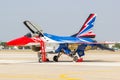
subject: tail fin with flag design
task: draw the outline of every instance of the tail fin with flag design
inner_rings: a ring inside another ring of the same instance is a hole
[[[90,14],[86,21],[85,22],[82,27],[79,31],[79,32],[71,36],[78,37],[83,37],[94,38],[95,36],[95,34],[90,30],[93,28],[96,17],[96,14],[92,14],[94,13]]]

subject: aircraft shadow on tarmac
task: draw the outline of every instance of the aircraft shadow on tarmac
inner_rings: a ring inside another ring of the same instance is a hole
[[[97,63],[102,62],[119,62],[117,61],[112,61],[108,60],[110,61],[104,60],[83,60],[83,64],[85,62],[99,62]],[[62,61],[54,62],[54,61],[42,62],[41,63],[55,63],[64,62],[62,63],[67,62],[73,63],[72,62],[74,61],[64,61],[60,60]],[[23,62],[24,63],[39,63],[41,62]],[[80,61],[80,63],[81,63],[81,62]],[[21,63],[22,63],[22,62],[21,62]]]
[[[36,61],[24,61],[26,62],[22,61],[20,62],[1,62],[0,65],[5,65],[16,64],[29,63],[40,63]],[[101,62],[99,63],[104,62],[102,63],[107,62],[119,62],[117,61],[113,61],[101,60],[84,60],[82,63],[86,62],[84,63],[89,62],[87,63],[98,62],[98,63]],[[47,63],[45,64],[50,63],[60,63],[58,62],[62,63],[60,62],[65,63],[69,63],[67,62],[72,63],[74,62],[72,61],[59,61],[57,62],[51,61],[47,62],[40,62],[43,63]],[[77,63],[81,63],[82,62],[75,62]]]
[[[107,61],[107,60],[85,60],[83,61],[83,64],[84,62],[98,62],[99,63],[99,62],[117,62],[117,61]],[[58,62],[54,62],[54,61],[45,62],[45,63],[59,63],[59,62],[63,62],[64,63],[64,62],[69,62],[72,63],[73,61],[58,61]],[[34,62],[30,62],[30,63],[34,63]],[[77,63],[79,63],[77,62]],[[36,62],[35,62],[36,63]],[[81,62],[80,63],[81,63]]]
[[[116,62],[118,61],[113,61],[101,60],[85,60],[82,62]]]

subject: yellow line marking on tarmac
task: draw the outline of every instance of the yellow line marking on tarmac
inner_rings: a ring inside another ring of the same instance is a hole
[[[83,79],[73,78],[68,77],[68,75],[66,74],[61,74],[60,76],[61,80],[81,80]]]
[[[83,70],[79,72],[70,72],[63,74],[55,74],[45,75],[41,75],[37,74],[39,75],[35,74],[37,75],[33,74],[16,74],[4,73],[0,73],[0,79],[16,79],[14,80],[20,79],[24,79],[22,80],[26,79],[41,80],[83,80],[85,79],[81,79],[82,73],[83,75],[86,74],[84,75],[92,74],[97,72],[99,74],[100,73],[104,73],[102,72],[106,73],[119,71],[120,69],[118,68],[119,69],[111,70],[98,70],[90,71],[92,70],[85,71],[87,70],[83,71]],[[77,77],[78,78],[75,77],[76,75]]]
[[[81,80],[81,79],[69,77],[68,76],[67,74],[61,74],[61,75],[57,77],[55,75],[55,78],[50,78],[39,75],[36,75],[32,74],[34,75],[30,74],[7,74],[3,73],[5,74],[0,74],[0,78],[5,79],[28,79],[41,80]]]
[[[120,69],[116,69],[112,70],[96,70],[92,71],[88,70],[89,71],[84,70],[86,71],[74,72],[70,72],[65,74],[61,74],[60,76],[61,80],[85,80],[81,78],[81,76],[85,74],[86,75],[92,74],[95,75],[93,74],[97,72],[97,74],[106,73],[106,74],[112,72],[110,73],[115,72],[120,70]],[[70,78],[70,76],[73,76],[71,75],[75,76],[76,75],[80,77],[80,78],[72,78],[74,77]]]

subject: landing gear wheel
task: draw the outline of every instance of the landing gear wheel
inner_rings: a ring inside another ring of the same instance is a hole
[[[46,61],[49,62],[50,60],[49,61],[48,57]]]
[[[41,63],[42,61],[41,57],[40,59],[39,57],[38,62]]]
[[[53,59],[53,61],[58,62],[58,56],[54,56]]]
[[[77,62],[78,58],[79,57],[75,56],[73,57],[73,61]]]
[[[41,64],[42,60],[42,56],[40,52],[38,52],[38,62],[40,62]]]

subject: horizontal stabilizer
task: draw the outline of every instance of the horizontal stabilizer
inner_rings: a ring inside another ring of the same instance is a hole
[[[95,38],[96,34],[91,31],[88,32],[80,35],[80,37],[91,38]]]

